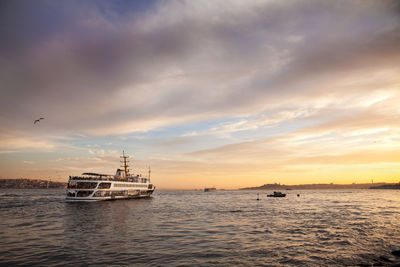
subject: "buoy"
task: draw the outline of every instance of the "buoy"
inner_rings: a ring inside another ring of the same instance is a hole
[[[300,197],[300,194],[297,194],[297,197]]]

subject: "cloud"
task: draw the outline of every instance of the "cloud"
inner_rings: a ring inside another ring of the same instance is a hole
[[[398,1],[335,1],[325,2],[306,0],[292,2],[280,1],[229,1],[175,1],[171,0],[141,3],[121,1],[60,2],[38,1],[22,4],[18,1],[6,1],[0,10],[0,35],[4,41],[0,43],[0,124],[0,152],[4,155],[17,151],[69,151],[67,158],[89,159],[94,162],[105,162],[103,157],[127,146],[157,161],[167,158],[195,169],[210,160],[217,162],[221,171],[223,164],[259,164],[266,169],[285,168],[295,158],[331,157],[325,152],[332,149],[343,155],[361,152],[363,145],[374,148],[376,139],[383,150],[398,146],[398,136],[400,73],[400,7]],[[46,117],[39,125],[32,125],[37,117]],[[66,161],[77,168],[85,165]]]
[[[282,123],[286,123],[292,120],[296,119],[300,119],[309,117],[312,110],[300,108],[291,110],[289,109],[274,111],[257,115],[255,118],[253,117],[242,119],[232,122],[228,122],[222,123],[210,129],[206,129],[201,132],[192,132],[186,133],[182,136],[202,136],[200,135],[226,136],[232,133],[244,131],[249,131],[258,130],[262,128],[279,127]]]
[[[55,130],[91,134],[109,134],[120,131],[127,132],[146,131],[165,126],[165,121],[169,120],[176,124],[186,123],[188,117],[195,121],[204,121],[210,117],[239,116],[257,113],[259,109],[277,105],[281,101],[292,101],[310,94],[326,94],[327,86],[320,87],[326,80],[339,79],[347,72],[357,69],[372,73],[383,65],[398,74],[399,23],[397,14],[391,2],[346,3],[321,3],[310,1],[300,1],[292,4],[271,2],[250,2],[234,1],[228,6],[220,1],[194,3],[190,1],[168,1],[157,4],[152,10],[137,17],[125,13],[116,20],[97,5],[83,4],[78,13],[74,13],[78,8],[77,3],[57,5],[42,2],[59,12],[64,6],[67,10],[57,24],[49,28],[39,24],[43,32],[37,37],[18,42],[23,52],[19,58],[5,59],[1,65],[4,75],[2,109],[12,110],[12,105],[16,105],[17,111],[2,120],[18,119],[23,125],[27,114],[47,114]],[[24,23],[37,16],[41,9],[37,7],[29,11]],[[9,4],[12,12],[26,7]],[[340,89],[336,87],[335,91],[346,94],[347,88]],[[7,38],[12,35],[11,29],[6,30]],[[9,50],[4,45],[2,56]],[[9,16],[2,20],[15,21]],[[51,19],[47,13],[44,19]],[[359,88],[352,90],[367,91]]]
[[[35,139],[24,138],[20,138],[16,137],[18,138],[4,138],[0,139],[0,149],[1,151],[11,149],[32,149],[44,151],[51,151],[55,146],[55,144],[50,142],[43,141]]]
[[[399,151],[393,150],[389,151],[385,150],[381,151],[377,150],[362,150],[351,153],[342,154],[336,155],[320,155],[311,157],[297,158],[291,162],[294,166],[299,165],[325,165],[329,164],[338,165],[345,165],[366,164],[389,163],[398,163],[398,159],[400,155]]]
[[[395,112],[396,106],[389,108],[386,100],[390,103],[395,100],[383,96],[380,101],[364,105],[367,98],[359,100],[359,104],[348,107],[341,105],[333,105],[329,103],[322,108],[317,108],[307,112],[282,113],[286,116],[278,116],[279,120],[278,131],[269,137],[257,138],[253,140],[237,142],[233,139],[233,143],[208,149],[198,150],[184,155],[194,160],[219,162],[269,164],[273,163],[277,166],[289,166],[297,162],[302,163],[306,158],[308,163],[329,162],[327,160],[346,159],[363,162],[367,160],[373,161],[374,157],[377,163],[387,159],[395,160],[394,152],[400,145],[398,136],[400,129],[398,122],[400,114],[396,112],[387,113],[388,109]],[[219,130],[226,131],[235,136],[238,127],[242,127],[248,121],[239,121],[239,123],[228,124],[229,127],[221,126]],[[312,124],[305,124],[300,127],[290,127],[299,124],[299,118],[305,121],[312,121]],[[288,128],[283,127],[282,122],[289,124]],[[208,133],[216,134],[214,127]],[[387,158],[383,156],[386,150]],[[297,120],[291,121],[292,117]]]

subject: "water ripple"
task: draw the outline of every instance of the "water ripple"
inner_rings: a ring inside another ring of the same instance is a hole
[[[325,191],[290,191],[285,199],[266,198],[266,192],[242,191],[219,191],[207,194],[197,191],[156,191],[152,199],[90,203],[66,203],[63,198],[64,190],[9,190],[0,192],[0,265],[41,266],[89,265],[102,266],[140,265],[149,266],[285,266],[319,266],[323,265],[342,266],[370,266],[375,265],[388,266],[400,260],[389,253],[400,246],[400,195],[397,191],[383,190]],[[258,192],[261,200],[255,201]]]

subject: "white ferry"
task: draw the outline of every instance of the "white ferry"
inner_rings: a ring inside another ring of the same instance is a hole
[[[70,202],[81,201],[95,201],[134,198],[141,198],[150,197],[156,187],[150,182],[150,167],[149,170],[149,175],[147,178],[140,175],[131,175],[128,168],[127,161],[128,156],[123,153],[121,157],[121,166],[124,169],[117,169],[116,174],[115,175],[111,175],[95,173],[84,173],[80,176],[70,176],[69,179],[66,192],[66,201]]]

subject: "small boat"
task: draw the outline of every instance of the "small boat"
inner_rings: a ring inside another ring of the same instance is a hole
[[[285,197],[286,195],[286,194],[279,192],[274,191],[273,194],[270,194],[266,196],[268,197]]]
[[[204,192],[211,192],[216,191],[216,188],[206,188],[205,187]]]

